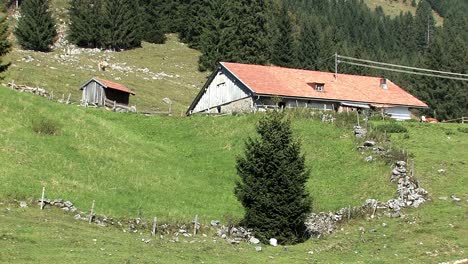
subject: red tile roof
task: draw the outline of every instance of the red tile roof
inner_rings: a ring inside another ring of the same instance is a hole
[[[380,82],[382,78],[356,75],[343,74],[339,73],[336,81],[333,73],[286,68],[274,66],[265,66],[223,62],[220,64],[229,71],[256,94],[296,97],[359,102],[393,105],[401,105],[417,107],[429,107],[424,103],[391,81],[387,80],[387,89],[380,88]],[[317,91],[313,88],[313,83],[321,83],[325,84],[323,92]]]
[[[130,89],[126,87],[121,84],[110,81],[104,79],[98,78],[93,78],[96,80],[108,88],[109,88],[122,91],[130,94],[135,95],[135,92],[131,91]]]

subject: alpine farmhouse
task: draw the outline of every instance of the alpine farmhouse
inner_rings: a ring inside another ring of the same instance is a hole
[[[394,83],[384,78],[304,70],[280,67],[221,62],[209,78],[187,111],[187,115],[200,113],[213,114],[264,111],[269,108],[307,108],[342,112],[368,109],[372,108],[390,116],[395,119],[406,120],[411,118],[410,108],[427,108],[427,105]]]

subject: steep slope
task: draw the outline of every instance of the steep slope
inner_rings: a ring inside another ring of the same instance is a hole
[[[380,6],[384,10],[385,14],[392,17],[400,15],[401,12],[405,13],[408,12],[412,13],[414,15],[416,12],[417,3],[420,1],[415,1],[416,5],[412,7],[411,0],[365,0],[363,1],[373,10]],[[443,19],[434,9],[433,14],[436,20],[437,25],[440,26],[443,24]]]
[[[96,200],[100,212],[117,216],[156,215],[164,219],[189,219],[197,214],[206,219],[230,215],[238,219],[242,214],[242,210],[233,193],[234,183],[236,179],[235,158],[243,150],[243,141],[250,135],[254,135],[254,126],[260,115],[180,118],[148,117],[140,115],[125,115],[50,102],[45,99],[0,88],[1,106],[0,161],[3,165],[1,169],[0,198],[18,198],[38,197],[44,185],[49,197],[61,197],[72,200],[81,208],[89,207],[92,200]],[[368,197],[389,198],[394,192],[394,186],[387,181],[388,167],[379,163],[366,163],[355,149],[355,145],[349,131],[338,129],[334,126],[303,118],[294,120],[294,130],[302,141],[307,158],[307,165],[312,171],[309,186],[316,210],[331,210],[350,205],[359,205]],[[34,133],[32,123],[45,118],[45,123],[56,123],[59,128],[58,135],[50,136]]]
[[[194,238],[180,237],[176,243],[171,235],[151,237],[148,230],[133,235],[113,227],[104,228],[73,219],[73,215],[54,209],[40,210],[30,203],[28,208],[19,208],[18,201],[12,200],[40,196],[41,186],[47,186],[47,197],[61,197],[75,201],[78,207],[86,210],[95,198],[97,213],[115,216],[140,216],[147,220],[156,215],[163,221],[190,221],[194,214],[200,214],[204,223],[216,218],[225,223],[232,217],[238,218],[242,212],[233,197],[232,190],[235,177],[234,156],[242,151],[242,141],[246,136],[254,134],[253,125],[259,116],[175,118],[149,118],[133,115],[123,115],[47,102],[43,99],[0,88],[0,210],[0,263],[90,263],[126,262],[131,263],[181,263],[194,262],[217,263],[338,263],[343,261],[355,263],[435,263],[452,261],[466,257],[468,230],[466,219],[468,193],[466,170],[468,139],[466,125],[403,123],[410,131],[406,134],[391,134],[391,141],[410,152],[415,160],[417,176],[422,186],[429,190],[432,200],[417,209],[404,210],[405,216],[397,219],[382,217],[352,220],[331,236],[288,247],[263,247],[262,252],[256,252],[254,245],[243,244],[232,246],[208,231],[207,237],[199,235]],[[388,166],[365,163],[356,151],[349,133],[330,125],[296,117],[293,121],[295,131],[302,141],[312,173],[309,188],[315,199],[316,210],[356,204],[366,197],[386,198],[393,195],[395,185],[388,183]],[[45,117],[60,126],[57,136],[38,135],[32,131],[31,122]],[[454,201],[451,196],[459,197],[461,201]]]

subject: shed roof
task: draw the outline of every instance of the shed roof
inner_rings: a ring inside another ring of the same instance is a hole
[[[221,62],[220,65],[230,72],[253,92],[258,95],[269,95],[291,97],[358,102],[373,103],[391,105],[401,105],[413,107],[429,107],[424,103],[394,83],[388,80],[386,90],[380,87],[382,77],[375,77],[345,74],[339,73],[336,80],[334,73],[287,68],[274,66],[267,66],[235,63]],[[314,83],[324,83],[324,91],[317,91],[314,87]]]
[[[111,81],[96,77],[94,77],[83,85],[82,84],[81,90],[85,86],[92,81],[95,81],[99,83],[105,87],[111,89],[117,90],[128,93],[133,95],[137,94],[131,90],[123,85],[118,83],[113,82]]]

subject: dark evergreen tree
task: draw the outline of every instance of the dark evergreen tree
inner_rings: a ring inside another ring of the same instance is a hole
[[[420,50],[424,50],[429,47],[432,39],[435,26],[435,20],[433,16],[431,7],[426,0],[421,0],[418,5],[416,12],[414,33],[415,35],[417,48]]]
[[[0,19],[0,72],[3,72],[9,66],[4,64],[3,65],[1,58],[6,54],[7,54],[10,49],[11,45],[9,41],[8,40],[9,31],[8,30],[8,25],[7,21],[6,16],[1,16]]]
[[[304,69],[317,70],[319,65],[318,64],[320,60],[320,35],[319,31],[317,27],[317,21],[312,20],[308,20],[303,24],[299,40],[299,47],[298,52],[300,60],[299,61],[299,67]]]
[[[202,54],[199,59],[199,69],[202,71],[214,69],[219,61],[235,61],[236,50],[234,46],[233,39],[235,39],[237,19],[233,12],[233,2],[229,0],[217,0],[215,1],[211,1],[207,8],[207,22],[203,32],[200,38],[200,43]]]
[[[57,35],[54,19],[53,19],[49,10],[49,0],[28,0],[21,4],[21,15],[14,33],[19,43],[23,48],[38,51],[49,51]]]
[[[311,210],[311,201],[305,187],[310,172],[305,168],[305,159],[301,152],[299,143],[293,139],[290,120],[285,118],[283,114],[275,111],[262,118],[256,128],[260,138],[249,138],[246,142],[245,156],[237,158],[237,172],[240,177],[240,181],[236,183],[235,194],[245,209],[243,224],[250,228],[253,228],[255,236],[265,242],[272,238],[276,238],[281,243],[297,243],[306,239],[304,223],[307,215]]]
[[[102,4],[101,0],[71,0],[69,11],[70,19],[69,33],[68,37],[71,42],[79,46],[95,48],[100,46],[102,37],[101,33],[102,21]]]
[[[277,31],[274,38],[272,43],[273,47],[271,57],[271,62],[276,65],[280,66],[289,67],[293,67],[297,66],[297,59],[295,51],[295,45],[293,37],[293,32],[292,23],[288,13],[288,8],[284,5],[282,5],[281,9],[276,19]]]
[[[143,40],[151,43],[160,44],[164,43],[166,39],[164,32],[164,25],[162,21],[163,20],[162,15],[162,11],[165,7],[162,5],[160,0],[145,0],[142,5],[143,9],[141,10],[141,14],[143,14],[144,20],[142,27]]]
[[[185,13],[184,11],[184,26],[181,28],[180,37],[182,41],[189,44],[193,48],[200,48],[200,38],[206,26],[210,3],[213,0],[190,0]]]
[[[265,64],[269,62],[270,54],[268,39],[267,14],[267,1],[263,0],[241,0],[239,1],[234,1],[234,14],[239,17],[237,20],[237,27],[235,35],[232,40],[234,45],[235,55],[235,62],[258,64]]]
[[[117,49],[124,49],[133,48],[141,45],[142,34],[141,30],[142,26],[142,22],[139,10],[139,1],[135,0],[134,1],[118,0],[105,0],[103,10],[102,41],[101,45],[106,48]]]

